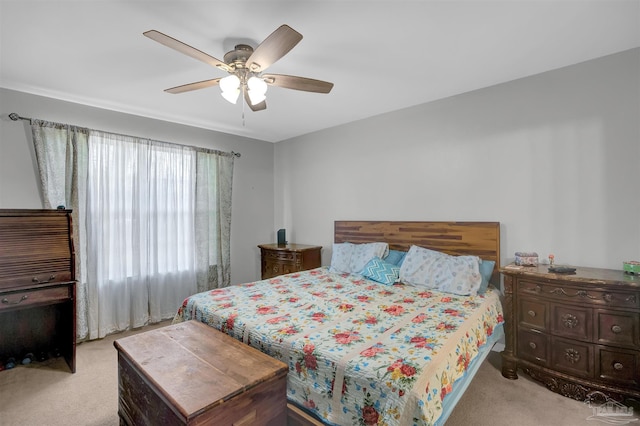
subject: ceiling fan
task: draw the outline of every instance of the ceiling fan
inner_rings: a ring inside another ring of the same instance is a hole
[[[266,109],[266,93],[268,85],[297,90],[319,93],[330,93],[334,83],[303,77],[279,74],[263,74],[266,69],[289,52],[304,37],[286,24],[278,28],[254,49],[250,46],[245,44],[237,44],[233,50],[224,54],[224,61],[219,60],[195,48],[156,30],[150,30],[142,33],[147,37],[164,45],[229,73],[231,75],[221,78],[217,78],[191,83],[166,89],[166,92],[176,94],[209,87],[219,85],[222,91],[222,96],[230,102],[235,104],[241,91],[245,101],[254,112]]]

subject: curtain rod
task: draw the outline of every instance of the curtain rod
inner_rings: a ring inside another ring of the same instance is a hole
[[[25,121],[29,121],[33,120],[31,118],[23,117],[19,115],[16,113],[11,113],[7,116],[13,121],[23,120]],[[240,153],[232,151],[230,153],[234,156],[238,158],[242,157],[241,156],[241,153]]]

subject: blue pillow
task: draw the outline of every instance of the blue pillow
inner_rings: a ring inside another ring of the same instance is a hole
[[[367,278],[385,285],[391,285],[398,281],[400,271],[400,267],[387,262],[377,257],[372,258],[360,273]]]
[[[392,264],[400,267],[406,255],[406,252],[397,250],[389,250],[389,251],[388,255],[384,258],[384,261]]]
[[[482,260],[479,266],[479,271],[481,275],[482,279],[481,285],[478,290],[478,294],[484,294],[486,291],[489,284],[489,281],[491,278],[495,264],[495,261]]]

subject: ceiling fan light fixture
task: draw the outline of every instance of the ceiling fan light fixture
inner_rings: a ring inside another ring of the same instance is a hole
[[[266,109],[266,93],[268,85],[308,92],[323,93],[330,93],[334,83],[303,77],[280,74],[262,74],[268,68],[285,55],[303,39],[302,35],[287,25],[281,25],[255,48],[245,44],[239,44],[231,51],[226,53],[223,61],[165,34],[155,30],[145,31],[143,35],[180,53],[184,54],[230,74],[224,78],[214,78],[165,89],[165,92],[176,94],[209,87],[219,85],[224,98],[235,105],[242,92],[243,105],[247,104],[253,112]]]
[[[219,85],[222,92],[222,96],[228,101],[233,104],[236,103],[240,93],[240,79],[235,75],[230,75],[219,80]]]
[[[252,105],[256,105],[265,100],[266,98],[266,92],[268,87],[266,82],[261,78],[253,76],[248,79],[247,83],[248,89],[248,95]]]

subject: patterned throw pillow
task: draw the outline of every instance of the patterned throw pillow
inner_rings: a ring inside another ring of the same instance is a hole
[[[330,271],[340,273],[355,273],[360,274],[362,270],[369,261],[375,257],[383,258],[388,252],[388,243],[370,243],[356,244],[345,242],[347,243],[337,243],[333,244],[333,250]]]
[[[377,282],[387,285],[391,285],[398,281],[400,271],[400,267],[390,263],[386,262],[378,257],[375,257],[369,261],[362,271],[363,276]]]
[[[409,284],[421,286],[459,295],[476,295],[482,282],[482,278],[479,270],[480,258],[476,256],[453,256],[440,252],[412,245],[403,262],[400,271],[400,281]]]

